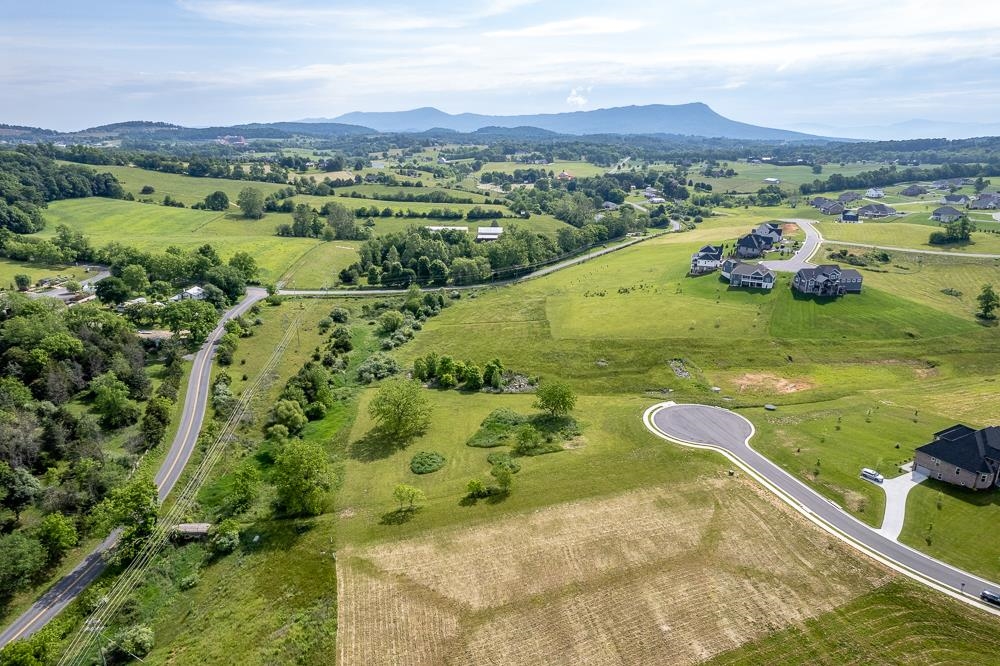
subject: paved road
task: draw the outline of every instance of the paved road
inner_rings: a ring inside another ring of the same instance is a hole
[[[908,576],[999,616],[1000,611],[979,602],[978,595],[983,589],[1000,590],[1000,585],[951,566],[888,538],[855,518],[795,478],[750,447],[749,440],[755,432],[752,424],[742,416],[723,408],[701,405],[682,405],[666,402],[651,407],[644,416],[647,427],[657,435],[675,442],[720,451],[801,513],[854,547]]]
[[[449,290],[461,290],[478,289],[491,286],[502,286],[514,284],[544,276],[591,259],[617,251],[663,234],[650,234],[645,236],[636,238],[611,246],[591,251],[552,265],[541,268],[531,273],[515,278],[487,283],[459,286],[449,286],[443,288]],[[343,289],[309,290],[279,289],[278,294],[285,296],[364,297],[394,295],[407,293],[407,289]],[[434,290],[443,289],[435,286]]]
[[[47,297],[58,298],[65,301],[73,295],[63,287],[57,287],[43,292],[27,292],[27,295],[32,298]],[[81,286],[86,285],[95,284],[111,275],[110,271],[105,267],[93,267],[100,268],[99,272],[90,277],[80,281]]]
[[[806,233],[806,238],[794,256],[788,259],[778,260],[766,260],[762,262],[769,269],[780,272],[796,272],[803,268],[809,268],[815,265],[809,261],[824,241],[812,220],[797,218],[780,220],[783,222],[796,224]]]
[[[166,498],[178,480],[195,447],[205,412],[210,384],[211,362],[216,344],[224,332],[224,322],[247,311],[252,305],[267,295],[265,290],[251,287],[242,301],[224,314],[219,323],[194,358],[179,428],[165,459],[155,477],[161,503]],[[69,603],[104,571],[103,555],[115,542],[119,534],[115,531],[68,574],[58,581],[30,608],[0,634],[0,647],[15,639],[27,637],[40,629],[63,610]]]

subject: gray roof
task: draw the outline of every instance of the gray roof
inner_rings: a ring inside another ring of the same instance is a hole
[[[943,206],[934,210],[933,213],[934,216],[951,216],[960,217],[963,213],[957,209],[953,207],[949,206]]]
[[[990,426],[977,431],[961,424],[934,434],[935,440],[915,450],[932,456],[946,463],[971,472],[980,473],[991,473],[992,470],[985,459],[989,458],[995,461],[1000,461],[1000,427]]]
[[[759,275],[763,277],[770,275],[772,279],[775,277],[775,273],[761,264],[750,264],[741,262],[732,267],[731,273],[735,275],[748,276]]]
[[[894,214],[896,210],[884,204],[880,203],[872,203],[861,207],[857,212],[861,215],[876,213],[886,215]]]

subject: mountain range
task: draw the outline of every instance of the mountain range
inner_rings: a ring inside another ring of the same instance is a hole
[[[602,134],[667,134],[754,140],[801,141],[820,140],[825,138],[804,133],[758,126],[732,120],[717,113],[704,103],[696,103],[676,105],[649,105],[616,107],[586,111],[525,115],[488,115],[468,113],[450,114],[431,107],[392,112],[352,112],[333,118],[333,122],[370,127],[382,132],[419,132],[434,129],[448,129],[460,132],[471,132],[487,127],[509,128],[520,127],[533,127],[562,134],[579,135]],[[329,122],[329,119],[308,119],[303,122]]]

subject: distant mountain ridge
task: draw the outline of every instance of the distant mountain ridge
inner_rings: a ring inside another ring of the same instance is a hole
[[[758,126],[729,119],[717,113],[704,103],[696,102],[682,105],[652,105],[616,107],[586,111],[525,115],[500,116],[468,113],[450,114],[431,107],[395,112],[352,112],[333,118],[334,122],[370,127],[383,132],[422,132],[435,128],[448,129],[465,133],[472,132],[488,127],[502,128],[531,127],[562,134],[579,135],[602,134],[667,134],[754,140],[787,140],[792,141],[829,140],[825,137],[786,130]]]

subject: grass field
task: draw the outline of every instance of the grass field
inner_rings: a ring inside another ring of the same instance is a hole
[[[514,162],[488,162],[483,164],[480,172],[493,172],[512,173],[516,170],[535,169],[543,169],[547,172],[552,171],[557,175],[564,171],[577,178],[596,176],[604,174],[608,169],[584,161],[556,161],[550,164],[540,165],[525,164]]]
[[[253,187],[266,194],[282,189],[286,185],[270,183],[211,178],[197,178],[179,174],[172,174],[125,166],[100,166],[94,168],[100,172],[109,172],[116,176],[126,191],[131,193],[137,198],[149,198],[159,203],[168,194],[189,206],[202,200],[209,194],[215,191],[222,191],[226,193],[235,209],[235,203],[240,191],[247,187]],[[139,192],[146,185],[152,186],[155,190],[154,194],[144,195]]]
[[[841,224],[828,222],[819,225],[818,229],[825,239],[887,246],[960,253],[964,252],[1000,254],[1000,236],[981,232],[973,232],[971,243],[935,246],[928,243],[929,234],[935,229],[924,224],[914,224],[906,222],[866,222],[862,224]]]
[[[690,170],[688,178],[696,181],[711,184],[716,192],[735,191],[739,193],[755,192],[766,185],[764,178],[779,178],[782,189],[797,191],[800,184],[826,178],[835,173],[850,176],[877,169],[883,165],[873,164],[849,164],[842,166],[834,164],[824,165],[822,174],[814,174],[810,166],[779,166],[764,164],[748,164],[744,162],[730,162],[729,166],[738,172],[737,176],[729,178],[709,178],[699,175],[699,164]]]
[[[304,253],[321,242],[315,239],[295,238],[280,238],[274,235],[277,224],[289,221],[290,215],[269,214],[261,220],[247,220],[235,214],[193,210],[97,198],[56,201],[45,212],[47,226],[40,236],[52,236],[57,225],[65,224],[89,237],[93,245],[100,246],[113,242],[128,244],[147,251],[161,251],[172,244],[189,250],[210,242],[224,260],[239,250],[249,252],[258,260],[264,282],[277,279]]]
[[[58,276],[67,276],[78,281],[87,278],[89,275],[83,266],[62,265],[50,266],[16,261],[0,257],[0,288],[14,289],[14,276],[18,274],[25,274],[29,276],[33,286],[39,279]]]

